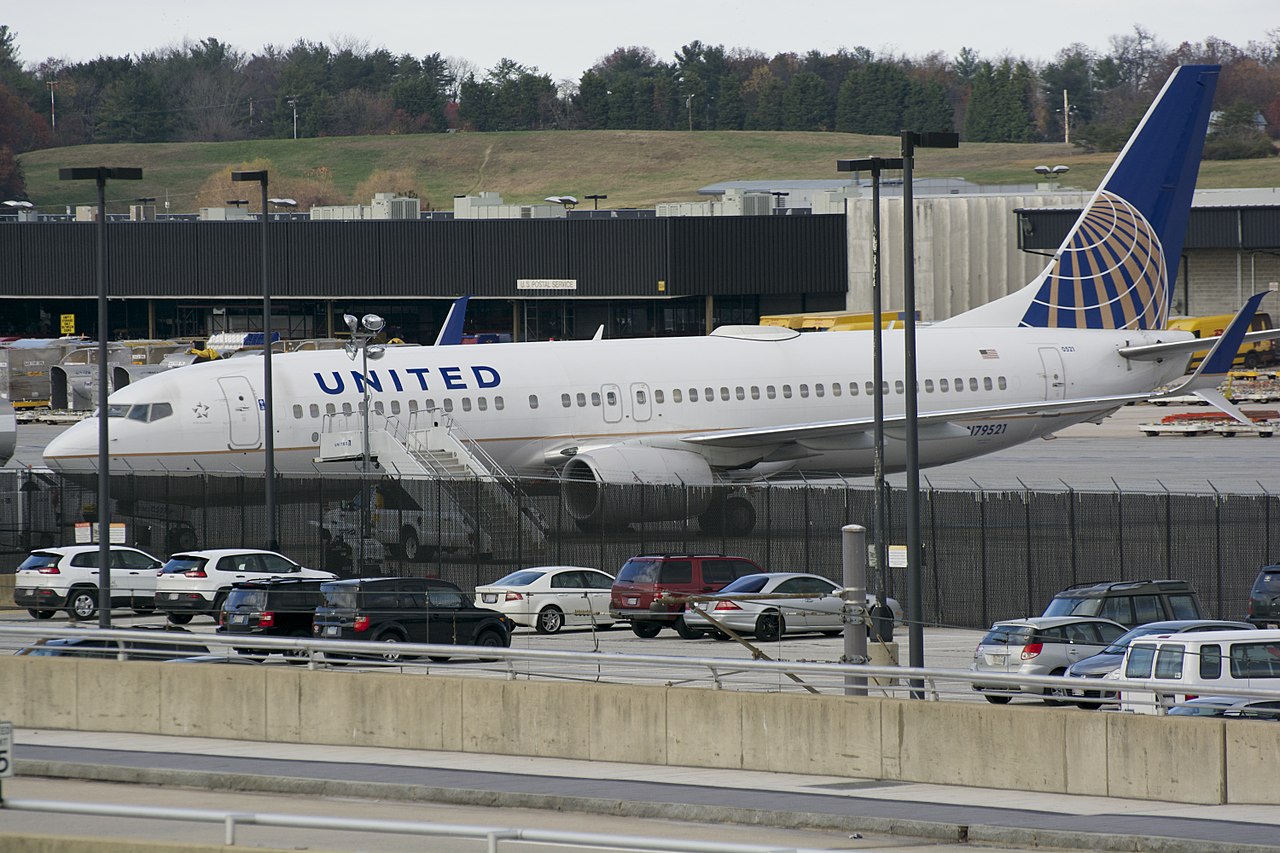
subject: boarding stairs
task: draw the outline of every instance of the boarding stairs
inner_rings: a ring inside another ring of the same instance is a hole
[[[374,412],[369,415],[369,451],[380,469],[403,477],[423,477],[437,480],[452,500],[486,535],[493,549],[530,554],[546,550],[549,526],[542,514],[533,506],[516,481],[443,409],[412,410],[407,420]],[[364,438],[363,412],[326,415],[316,462],[359,461],[363,459]]]

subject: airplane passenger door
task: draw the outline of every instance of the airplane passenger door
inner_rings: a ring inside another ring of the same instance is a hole
[[[1045,400],[1060,400],[1065,398],[1066,390],[1065,371],[1060,352],[1056,348],[1048,347],[1043,347],[1038,350],[1044,371],[1045,385]]]
[[[613,384],[603,385],[601,390],[602,398],[602,412],[604,420],[608,423],[618,423],[622,417],[622,405],[620,387]]]
[[[641,422],[649,420],[651,416],[651,410],[650,391],[648,385],[644,383],[632,383],[631,387],[633,416],[636,421]]]
[[[251,448],[259,446],[261,442],[261,429],[256,397],[249,381],[243,376],[220,377],[218,381],[222,390],[227,407],[229,423],[229,447],[234,448]]]

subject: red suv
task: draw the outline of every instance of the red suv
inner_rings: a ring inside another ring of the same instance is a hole
[[[746,558],[721,555],[657,554],[635,556],[627,561],[619,571],[611,589],[610,613],[615,621],[630,620],[633,633],[642,638],[654,638],[665,624],[673,627],[682,638],[691,639],[702,636],[704,632],[690,629],[683,620],[684,603],[668,600],[669,596],[710,594],[716,592],[739,577],[764,572],[760,566]]]

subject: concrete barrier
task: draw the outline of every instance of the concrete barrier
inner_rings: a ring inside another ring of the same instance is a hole
[[[362,745],[758,770],[1198,803],[1280,803],[1280,787],[1274,785],[1274,756],[1280,753],[1280,726],[1205,718],[1178,719],[1054,708],[783,693],[762,693],[638,685],[601,685],[358,672],[12,656],[0,659],[0,717],[22,727],[150,733],[319,744]]]

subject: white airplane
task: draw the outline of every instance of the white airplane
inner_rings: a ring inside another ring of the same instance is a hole
[[[605,499],[608,484],[678,484],[706,486],[786,473],[864,475],[873,471],[873,398],[871,332],[798,333],[773,327],[728,326],[703,337],[513,343],[498,346],[390,347],[365,375],[342,351],[299,352],[273,357],[275,468],[284,475],[360,470],[363,442],[344,455],[319,450],[343,413],[359,420],[367,383],[373,431],[410,444],[416,421],[457,426],[507,474],[565,478],[567,509],[583,524],[623,524],[633,512],[626,502]],[[917,331],[919,463],[939,465],[995,451],[1087,421],[1098,422],[1125,403],[1165,394],[1199,393],[1243,420],[1213,389],[1230,366],[1262,294],[1251,299],[1193,376],[1181,382],[1191,353],[1207,343],[1165,326],[1219,67],[1185,65],[1174,72],[1046,269],[1026,287],[991,303]],[[197,365],[143,379],[110,395],[110,454],[113,471],[252,474],[263,470],[261,368],[253,357]],[[905,381],[901,331],[884,332],[885,470],[903,467]],[[46,448],[45,463],[66,475],[90,475],[97,467],[97,423],[91,418],[64,432]],[[693,517],[707,506],[678,503],[665,517]],[[755,513],[738,504],[736,528],[750,528]],[[397,466],[380,440],[376,460],[384,470]]]

